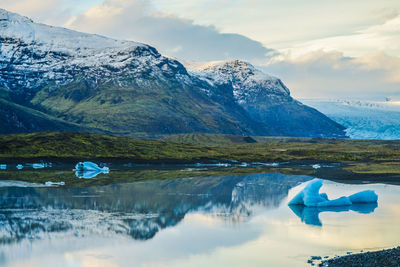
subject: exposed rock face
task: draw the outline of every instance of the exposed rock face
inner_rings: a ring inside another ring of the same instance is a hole
[[[239,61],[228,62],[209,66],[200,72],[189,72],[180,62],[160,55],[156,49],[147,45],[129,41],[120,41],[96,35],[81,33],[66,29],[36,23],[25,17],[0,9],[0,84],[2,101],[11,108],[34,110],[44,116],[45,120],[40,124],[31,123],[36,119],[26,118],[27,110],[16,125],[35,125],[31,127],[7,128],[3,133],[26,131],[53,130],[80,130],[80,128],[123,135],[182,133],[195,132],[243,134],[248,135],[282,135],[305,136],[344,137],[343,128],[315,110],[305,106],[290,97],[289,91],[279,79],[268,76],[247,63]],[[58,124],[50,123],[54,119],[58,119]],[[41,126],[46,122],[52,126],[46,127]]]
[[[210,63],[195,67],[194,74],[200,78],[207,81],[211,84],[231,84],[233,96],[236,102],[245,109],[252,119],[266,125],[271,135],[298,136],[343,137],[343,131],[345,128],[330,119],[315,109],[311,108],[292,98],[289,90],[278,78],[265,74],[250,64],[239,60]],[[215,92],[209,92],[210,95],[219,94]]]

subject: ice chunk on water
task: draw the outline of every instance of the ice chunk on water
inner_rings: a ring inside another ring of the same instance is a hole
[[[365,190],[367,191],[362,191],[349,196],[350,201],[353,203],[373,203],[377,202],[378,198],[377,194],[372,190]]]
[[[5,170],[7,167],[7,165],[5,164],[0,164],[0,168],[1,170]]]
[[[79,162],[75,167],[76,171],[98,171],[109,172],[109,168],[107,167],[100,167],[96,164],[92,162]]]
[[[326,194],[319,194],[319,191],[322,186],[322,180],[317,179],[311,182],[300,192],[289,202],[289,205],[303,205],[311,207],[316,206],[320,202],[328,201],[327,200],[328,198]]]
[[[377,203],[378,197],[373,190],[368,190],[357,193],[347,197],[344,196],[334,200],[328,200],[328,197],[326,193],[319,193],[319,191],[322,186],[322,180],[318,179],[310,182],[307,186],[292,199],[288,204],[291,205],[303,205],[307,207],[328,207],[345,206],[354,204],[365,203]]]
[[[76,176],[79,178],[83,178],[88,179],[93,178],[99,174],[104,173],[109,173],[109,168],[107,167],[100,167],[96,164],[92,162],[79,162],[75,167],[76,172]]]
[[[45,165],[41,163],[34,163],[33,165],[32,163],[32,167],[35,169],[38,169],[46,167],[45,166]]]
[[[23,165],[21,164],[19,164],[15,167],[19,170],[23,169]]]
[[[53,182],[49,181],[44,184],[47,186],[52,186],[61,185],[65,185],[65,182]]]
[[[348,206],[352,205],[352,203],[348,197],[347,197],[344,196],[334,200],[330,200],[318,203],[317,207],[333,207],[344,206]]]
[[[316,164],[312,165],[313,170],[314,169],[318,169],[321,168],[321,165],[317,164]]]

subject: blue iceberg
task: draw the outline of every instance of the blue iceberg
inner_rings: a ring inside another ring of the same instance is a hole
[[[349,198],[344,196],[334,200],[329,200],[317,203],[317,207],[333,207],[348,206],[352,205],[352,203],[349,199]]]
[[[7,166],[6,164],[0,164],[0,169],[2,170],[6,170]]]
[[[316,180],[311,182],[300,192],[289,202],[289,205],[304,205],[310,207],[314,207],[318,205],[318,203],[328,201],[328,195],[324,193],[320,194],[319,191],[322,186],[322,180]]]
[[[23,169],[23,165],[21,164],[19,164],[15,167],[19,170]]]
[[[353,194],[354,195],[349,196],[349,200],[354,204],[359,203],[370,203],[377,202],[378,198],[377,194],[372,190],[368,190],[357,193]]]
[[[96,177],[98,174],[105,173],[105,174],[109,173],[109,168],[107,167],[100,167],[96,164],[92,162],[78,162],[80,163],[76,164],[75,169],[76,173],[75,173],[78,178],[81,178],[88,179]]]
[[[317,179],[317,180],[312,181],[288,203],[290,208],[301,220],[303,222],[310,225],[319,226],[323,226],[318,215],[322,212],[342,212],[351,210],[363,214],[372,213],[378,205],[377,206],[378,195],[372,190],[362,191],[349,196],[344,196],[330,201],[326,193],[320,193],[319,191],[323,184],[321,180]]]
[[[322,180],[318,179],[311,182],[289,202],[288,205],[303,205],[307,207],[328,207],[347,206],[355,204],[368,203],[376,203],[378,199],[377,194],[372,190],[368,190],[356,193],[347,197],[345,196],[339,198],[334,200],[329,200],[327,195],[324,193],[319,193],[319,191],[322,186]]]

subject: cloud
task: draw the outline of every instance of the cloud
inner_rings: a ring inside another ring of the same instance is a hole
[[[62,25],[71,17],[70,10],[64,6],[63,0],[1,0],[0,7],[12,12],[15,12],[25,16],[27,16],[37,21],[44,23],[49,23],[55,25]]]
[[[312,51],[320,50],[329,51],[343,51],[347,56],[360,57],[370,53],[382,52],[394,56],[400,56],[400,46],[398,45],[400,42],[400,15],[395,12],[387,16],[388,20],[383,23],[374,25],[347,35],[340,35],[332,37],[320,39],[312,40],[299,44],[289,49],[294,57]]]
[[[357,58],[343,56],[343,53],[337,52],[325,52],[320,50],[308,53],[295,59],[288,59],[279,61],[262,67],[266,72],[279,76],[288,86],[295,97],[304,98],[346,98],[369,99],[382,99],[387,96],[400,97],[400,58],[387,55],[383,53],[376,53]]]
[[[147,1],[136,0],[132,1],[124,0],[106,0],[102,5],[98,5],[91,8],[84,13],[73,18],[67,23],[67,27],[82,31],[100,34],[120,39],[127,39],[141,42],[153,45],[163,53],[167,55],[190,61],[203,61],[233,59],[240,59],[255,62],[264,62],[270,58],[276,51],[266,48],[260,43],[239,34],[221,33],[213,26],[203,26],[194,24],[192,20],[185,19],[155,11],[151,4]]]
[[[180,0],[46,0],[1,0],[0,7],[32,17],[36,21],[72,28],[79,31],[95,33],[120,39],[128,39],[153,45],[164,54],[188,61],[208,61],[232,59],[242,59],[257,65],[262,65],[264,70],[281,78],[290,87],[294,97],[375,98],[400,95],[400,5],[398,0],[386,0],[378,9],[375,0],[364,0],[363,4],[341,0],[339,5],[336,1],[321,2],[303,1],[289,6],[273,0],[260,1],[256,0],[219,1],[203,0],[184,1]],[[280,49],[279,53],[245,36],[250,36]]]
[[[400,0],[381,0],[378,5],[376,0],[326,0],[322,1],[314,0],[261,0],[236,0],[232,1],[220,0],[153,0],[158,9],[175,14],[194,19],[195,22],[203,25],[214,24],[223,32],[233,32],[245,35],[260,42],[269,47],[276,49],[289,49],[294,46],[310,41],[339,36],[349,36],[374,25],[379,25],[390,19],[394,18],[400,11]]]

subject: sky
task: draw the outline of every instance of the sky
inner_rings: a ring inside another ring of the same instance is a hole
[[[146,43],[156,47],[161,53],[185,61],[208,61],[238,59],[248,61],[268,73],[279,77],[290,88],[292,95],[298,98],[349,98],[382,100],[388,96],[400,100],[400,0],[225,0],[0,0],[0,7],[30,17],[35,21],[85,32],[100,34],[114,38],[131,40]]]

